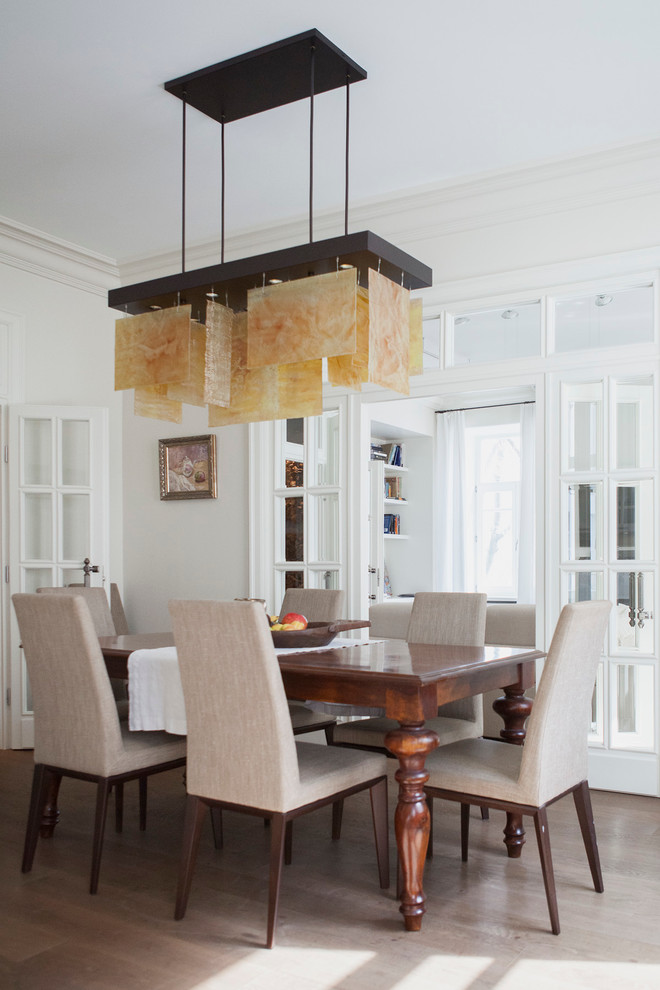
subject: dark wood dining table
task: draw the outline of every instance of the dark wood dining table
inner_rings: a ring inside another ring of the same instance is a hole
[[[535,650],[502,646],[471,647],[424,645],[386,639],[337,649],[331,645],[321,651],[277,654],[287,697],[293,698],[379,708],[400,725],[386,736],[386,745],[400,764],[395,776],[399,785],[398,802],[395,814],[395,831],[402,876],[401,911],[407,931],[419,931],[426,908],[422,880],[431,823],[423,787],[429,777],[424,765],[427,756],[438,744],[437,734],[425,727],[425,719],[434,717],[440,704],[497,689],[504,693],[493,706],[504,721],[501,737],[509,743],[522,744],[525,734],[525,722],[533,705],[524,692],[535,684],[535,663],[545,655]],[[135,650],[173,646],[172,634],[151,633],[100,638],[101,647],[110,677],[128,677],[128,656]],[[519,856],[525,839],[521,816],[508,815],[504,838],[509,856]]]

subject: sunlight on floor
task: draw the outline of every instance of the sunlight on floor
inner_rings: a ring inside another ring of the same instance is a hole
[[[535,960],[520,960],[511,967],[501,981],[496,984],[497,990],[520,990],[520,987],[533,986],[535,990],[555,989],[560,986],[574,990],[621,990],[621,988],[634,988],[634,990],[656,990],[660,985],[660,965],[638,963],[634,962],[589,961],[533,959]]]
[[[276,947],[272,950],[259,950],[234,964],[227,966],[219,973],[196,985],[190,990],[214,990],[218,988],[268,986],[269,990],[289,990],[293,986],[308,986],[320,990],[330,990],[366,965],[375,957],[376,953],[372,952],[320,949],[281,948]],[[263,982],[267,972],[267,983]]]
[[[491,965],[495,961],[491,958],[450,955],[431,955],[412,969],[403,979],[392,985],[392,990],[411,990],[415,988],[442,986],[442,990],[468,990]]]

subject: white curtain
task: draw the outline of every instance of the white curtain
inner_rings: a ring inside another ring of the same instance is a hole
[[[535,603],[535,437],[535,407],[533,403],[522,404],[520,408],[521,485],[518,556],[518,602],[531,604]]]
[[[466,582],[466,560],[465,483],[465,420],[463,411],[453,411],[437,415],[437,471],[436,482],[438,531],[436,589],[440,591],[467,591]]]

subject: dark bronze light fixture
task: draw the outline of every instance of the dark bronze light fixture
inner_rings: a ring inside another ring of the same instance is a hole
[[[314,29],[167,82],[164,88],[182,101],[183,138],[182,161],[182,236],[180,273],[110,290],[108,297],[109,306],[133,315],[187,303],[202,320],[208,298],[216,298],[235,310],[245,309],[248,290],[261,285],[294,280],[355,266],[361,284],[366,285],[370,268],[410,290],[430,286],[433,277],[430,268],[370,231],[348,233],[348,187],[350,86],[366,78],[366,72],[318,31]],[[224,162],[224,124],[308,97],[310,103],[309,243],[228,262],[224,261],[224,205],[225,201]],[[220,263],[192,271],[185,271],[185,208],[186,112],[189,105],[220,123],[222,130],[222,183]],[[344,235],[317,241],[313,241],[313,160],[314,96],[343,86],[346,90],[346,165]]]

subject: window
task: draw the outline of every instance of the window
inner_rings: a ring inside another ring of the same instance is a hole
[[[487,426],[466,427],[466,463],[467,491],[473,494],[467,513],[468,534],[472,534],[473,551],[466,555],[468,586],[488,594],[489,599],[515,600],[517,596],[518,549],[521,479],[520,423],[509,423]]]

